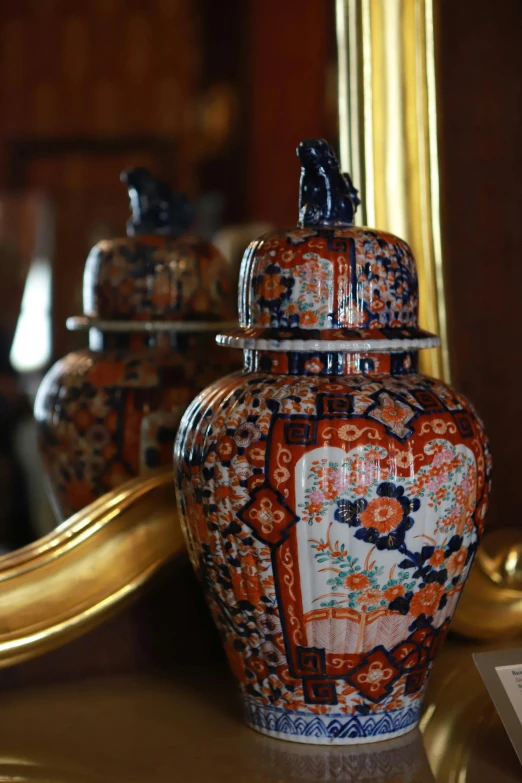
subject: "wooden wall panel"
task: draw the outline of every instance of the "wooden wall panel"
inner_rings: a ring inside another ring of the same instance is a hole
[[[519,502],[520,445],[522,441],[522,405],[520,399],[522,380],[522,324],[519,281],[522,241],[522,45],[522,3],[518,0],[507,0],[494,4],[487,0],[440,2],[439,49],[439,96],[441,107],[444,243],[452,373],[455,386],[470,396],[484,419],[492,441],[494,464],[492,506],[489,521],[490,526],[521,525]]]
[[[299,164],[294,151],[301,139],[332,134],[330,104],[332,92],[329,88],[329,64],[335,61],[334,4],[312,0],[250,0],[250,25],[249,36],[251,44],[249,56],[250,92],[248,151],[249,183],[249,212],[252,217],[271,222],[278,226],[295,225],[297,218]]]

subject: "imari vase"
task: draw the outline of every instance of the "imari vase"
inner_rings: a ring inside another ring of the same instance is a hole
[[[351,225],[358,195],[327,142],[312,139],[298,146],[302,166],[299,227],[267,234],[248,247],[241,268],[240,327],[217,338],[221,344],[244,349],[245,369],[215,383],[199,395],[184,415],[175,444],[178,499],[182,523],[193,565],[200,575],[232,669],[240,685],[247,724],[258,731],[287,740],[314,743],[356,743],[383,740],[406,733],[416,726],[431,665],[444,639],[479,543],[487,505],[491,457],[482,425],[468,400],[440,381],[423,376],[417,370],[418,350],[438,345],[437,338],[418,328],[418,287],[415,263],[407,243],[388,233]]]
[[[240,366],[230,354],[220,357],[215,349],[215,333],[235,314],[227,262],[216,248],[185,233],[191,215],[186,200],[152,178],[145,169],[135,169],[124,173],[134,210],[125,238],[101,241],[89,252],[84,275],[84,316],[68,319],[69,328],[89,330],[89,349],[70,354],[55,364],[41,383],[35,405],[40,449],[50,495],[59,520],[67,517],[126,480],[157,466],[171,464],[175,433],[185,407],[201,389],[224,373]]]

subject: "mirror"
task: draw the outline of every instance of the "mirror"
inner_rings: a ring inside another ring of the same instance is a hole
[[[287,177],[289,153],[302,135],[336,135],[335,30],[333,6],[319,14],[310,2],[295,18],[294,9],[279,8],[281,27],[273,26],[273,11],[264,4],[231,0],[225,5],[208,0],[163,0],[129,5],[121,0],[80,0],[65,5],[31,0],[23,5],[3,4],[0,10],[0,37],[6,65],[0,72],[0,102],[2,118],[0,138],[0,274],[0,409],[1,423],[0,484],[3,500],[0,516],[0,553],[12,552],[47,535],[58,522],[48,502],[37,448],[32,409],[40,380],[56,359],[87,346],[87,333],[67,331],[65,319],[82,313],[82,275],[88,251],[99,239],[124,236],[130,205],[119,173],[130,166],[144,166],[175,188],[186,192],[197,207],[194,232],[202,239],[215,239],[237,265],[245,245],[269,225],[296,222],[295,164]],[[308,70],[306,96],[302,95],[301,74],[304,66]],[[305,55],[298,41],[310,41]],[[275,118],[286,115],[284,124]]]

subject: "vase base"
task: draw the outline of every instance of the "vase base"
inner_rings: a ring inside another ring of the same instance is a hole
[[[245,721],[250,728],[265,735],[286,741],[308,744],[333,745],[357,745],[380,742],[396,738],[406,734],[416,728],[420,717],[421,704],[388,712],[366,716],[327,715],[308,714],[301,712],[292,714],[285,710],[247,702],[245,706]]]

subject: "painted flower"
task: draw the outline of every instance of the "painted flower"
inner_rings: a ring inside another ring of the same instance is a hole
[[[311,328],[317,325],[319,320],[317,315],[312,311],[306,311],[301,313],[299,321],[301,327],[306,328]]]
[[[437,549],[430,558],[428,562],[431,565],[438,567],[444,563],[445,559],[444,551],[441,549]]]
[[[394,400],[390,397],[387,397],[379,411],[382,418],[386,423],[402,422],[410,416],[410,410],[405,406],[401,406]]]
[[[446,462],[453,460],[453,452],[449,449],[445,449],[440,452],[434,455],[433,463],[435,466],[439,466]]]
[[[337,430],[337,434],[340,439],[345,441],[349,441],[354,440],[361,435],[361,430],[354,424],[344,424]]]
[[[451,577],[453,577],[460,574],[465,566],[467,555],[467,551],[463,549],[457,552],[456,552],[449,557],[447,561],[446,566],[448,573]]]
[[[441,473],[434,476],[431,480],[427,485],[427,489],[433,492],[435,492],[446,484],[448,480],[448,473]]]
[[[268,675],[268,667],[264,660],[259,656],[250,656],[245,662],[246,668],[252,672],[256,676],[259,681],[264,680]]]
[[[403,516],[403,509],[400,503],[396,499],[388,497],[381,497],[370,501],[366,510],[359,515],[362,525],[366,528],[375,528],[380,534],[385,534],[396,528],[401,521]]]
[[[355,679],[362,683],[367,685],[371,693],[376,692],[380,689],[381,680],[387,682],[394,671],[390,668],[384,668],[383,662],[377,660],[372,662],[367,668],[367,671],[358,674]]]
[[[277,467],[273,472],[273,476],[276,483],[278,485],[286,481],[290,478],[290,471],[283,467]]]
[[[443,434],[447,431],[447,426],[445,422],[441,419],[436,419],[431,422],[431,426],[434,433],[439,434]]]
[[[444,588],[440,585],[436,583],[432,583],[423,587],[416,593],[412,597],[409,610],[412,615],[417,617],[423,614],[427,617],[433,615],[436,611],[441,598],[444,593]]]
[[[460,487],[461,489],[466,495],[470,493],[471,487],[470,481],[468,477],[467,477],[461,482]]]
[[[229,461],[236,453],[236,445],[231,436],[225,436],[220,439],[216,447],[217,452],[220,458],[225,462]]]
[[[364,592],[358,599],[358,603],[362,604],[367,607],[368,606],[375,605],[379,603],[382,599],[382,594],[379,590],[373,589],[369,589]]]
[[[296,256],[295,251],[289,249],[281,253],[280,260],[280,265],[283,267],[288,268],[294,265],[294,260]]]
[[[405,593],[405,589],[403,585],[399,584],[388,587],[384,592],[384,597],[389,603],[397,598],[402,597]]]
[[[383,482],[377,488],[377,497],[368,502],[364,497],[352,502],[342,497],[337,503],[337,508],[334,514],[334,519],[351,526],[360,528],[355,534],[356,538],[376,545],[379,550],[388,549],[396,549],[403,544],[406,532],[413,526],[414,520],[408,515],[421,507],[419,498],[410,499],[404,495],[404,489],[389,482]]]
[[[254,424],[247,421],[238,426],[234,434],[234,440],[238,447],[247,447],[261,437],[261,433],[258,427]]]
[[[305,368],[308,372],[315,373],[319,373],[324,369],[324,365],[318,358],[314,357],[305,362]]]
[[[281,283],[281,275],[277,274],[269,274],[262,277],[258,290],[258,295],[267,300],[279,299],[286,291],[286,287]]]
[[[359,591],[364,590],[371,585],[370,579],[366,575],[362,574],[355,573],[347,576],[344,581],[344,586],[348,589],[354,591]]]
[[[256,445],[251,445],[245,450],[245,455],[251,464],[255,467],[263,467],[265,463],[265,454],[266,456],[265,444],[256,443]]]
[[[393,452],[393,459],[396,465],[401,468],[405,469],[410,468],[414,461],[414,455],[408,451],[403,451],[397,450]]]
[[[370,307],[370,309],[374,312],[379,312],[385,308],[386,304],[384,300],[379,297],[374,297],[371,302]]]
[[[313,503],[323,503],[324,501],[324,494],[319,491],[315,490],[310,493],[309,492],[308,499]]]

